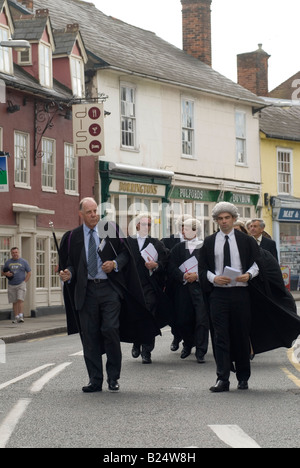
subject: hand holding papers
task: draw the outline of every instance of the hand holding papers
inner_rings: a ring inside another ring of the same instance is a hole
[[[179,268],[184,274],[197,274],[198,277],[198,262],[195,256],[192,257],[184,262]],[[187,281],[185,278],[185,285]]]
[[[142,257],[145,261],[146,267],[148,268],[150,276],[151,276],[153,272],[157,267],[158,253],[153,244],[149,243],[146,248],[145,248],[140,252]]]
[[[237,282],[236,279],[242,275],[240,274],[242,274],[240,270],[232,268],[227,266],[228,267],[225,267],[223,275],[225,277],[230,278],[231,282],[229,283],[234,286],[238,283]]]

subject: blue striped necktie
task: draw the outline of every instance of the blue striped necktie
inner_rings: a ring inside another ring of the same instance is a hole
[[[89,233],[90,235],[88,250],[88,272],[90,276],[90,277],[95,278],[98,272],[97,261],[97,254],[96,243],[93,235],[94,231],[92,228]]]

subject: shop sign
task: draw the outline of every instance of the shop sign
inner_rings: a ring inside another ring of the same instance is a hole
[[[104,156],[104,110],[103,103],[94,103],[92,104],[85,104],[73,105],[72,111],[73,113],[73,133],[74,153],[76,157],[97,156]]]
[[[7,157],[5,156],[0,156],[0,193],[3,192],[7,192],[9,191],[8,180],[8,174],[7,161]]]
[[[292,222],[300,222],[300,209],[281,208],[279,212],[278,219],[279,221]]]
[[[255,195],[238,193],[230,192],[226,192],[224,198],[225,201],[232,203],[236,205],[252,205],[256,206],[258,202],[259,196],[260,195]]]
[[[123,181],[113,180],[110,186],[110,192],[115,193],[133,194],[138,195],[158,197],[165,197],[165,186],[163,185],[145,184],[147,183],[137,182]]]
[[[220,191],[212,191],[194,188],[188,187],[175,187],[172,189],[171,198],[174,199],[183,199],[188,200],[199,201],[216,202],[218,199]]]

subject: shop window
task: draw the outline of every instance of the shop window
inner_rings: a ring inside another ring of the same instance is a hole
[[[60,281],[59,276],[57,272],[58,264],[58,255],[56,247],[54,241],[54,239],[51,239],[50,248],[50,280],[51,288],[58,288],[60,285]]]
[[[36,250],[36,287],[39,288],[45,288],[45,276],[46,268],[45,261],[46,257],[45,246],[45,239],[37,239]]]
[[[292,151],[290,150],[283,149],[277,148],[278,174],[278,190],[279,194],[292,195]]]
[[[3,266],[7,260],[11,258],[10,250],[11,248],[11,239],[10,237],[0,236],[0,264],[2,268]],[[0,290],[6,290],[7,288],[7,280],[4,276],[0,276]]]

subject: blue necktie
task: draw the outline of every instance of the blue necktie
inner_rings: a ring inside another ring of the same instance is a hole
[[[97,259],[97,254],[96,243],[93,234],[94,230],[92,228],[89,233],[90,235],[88,250],[88,271],[89,275],[93,278],[95,278],[98,272]]]

